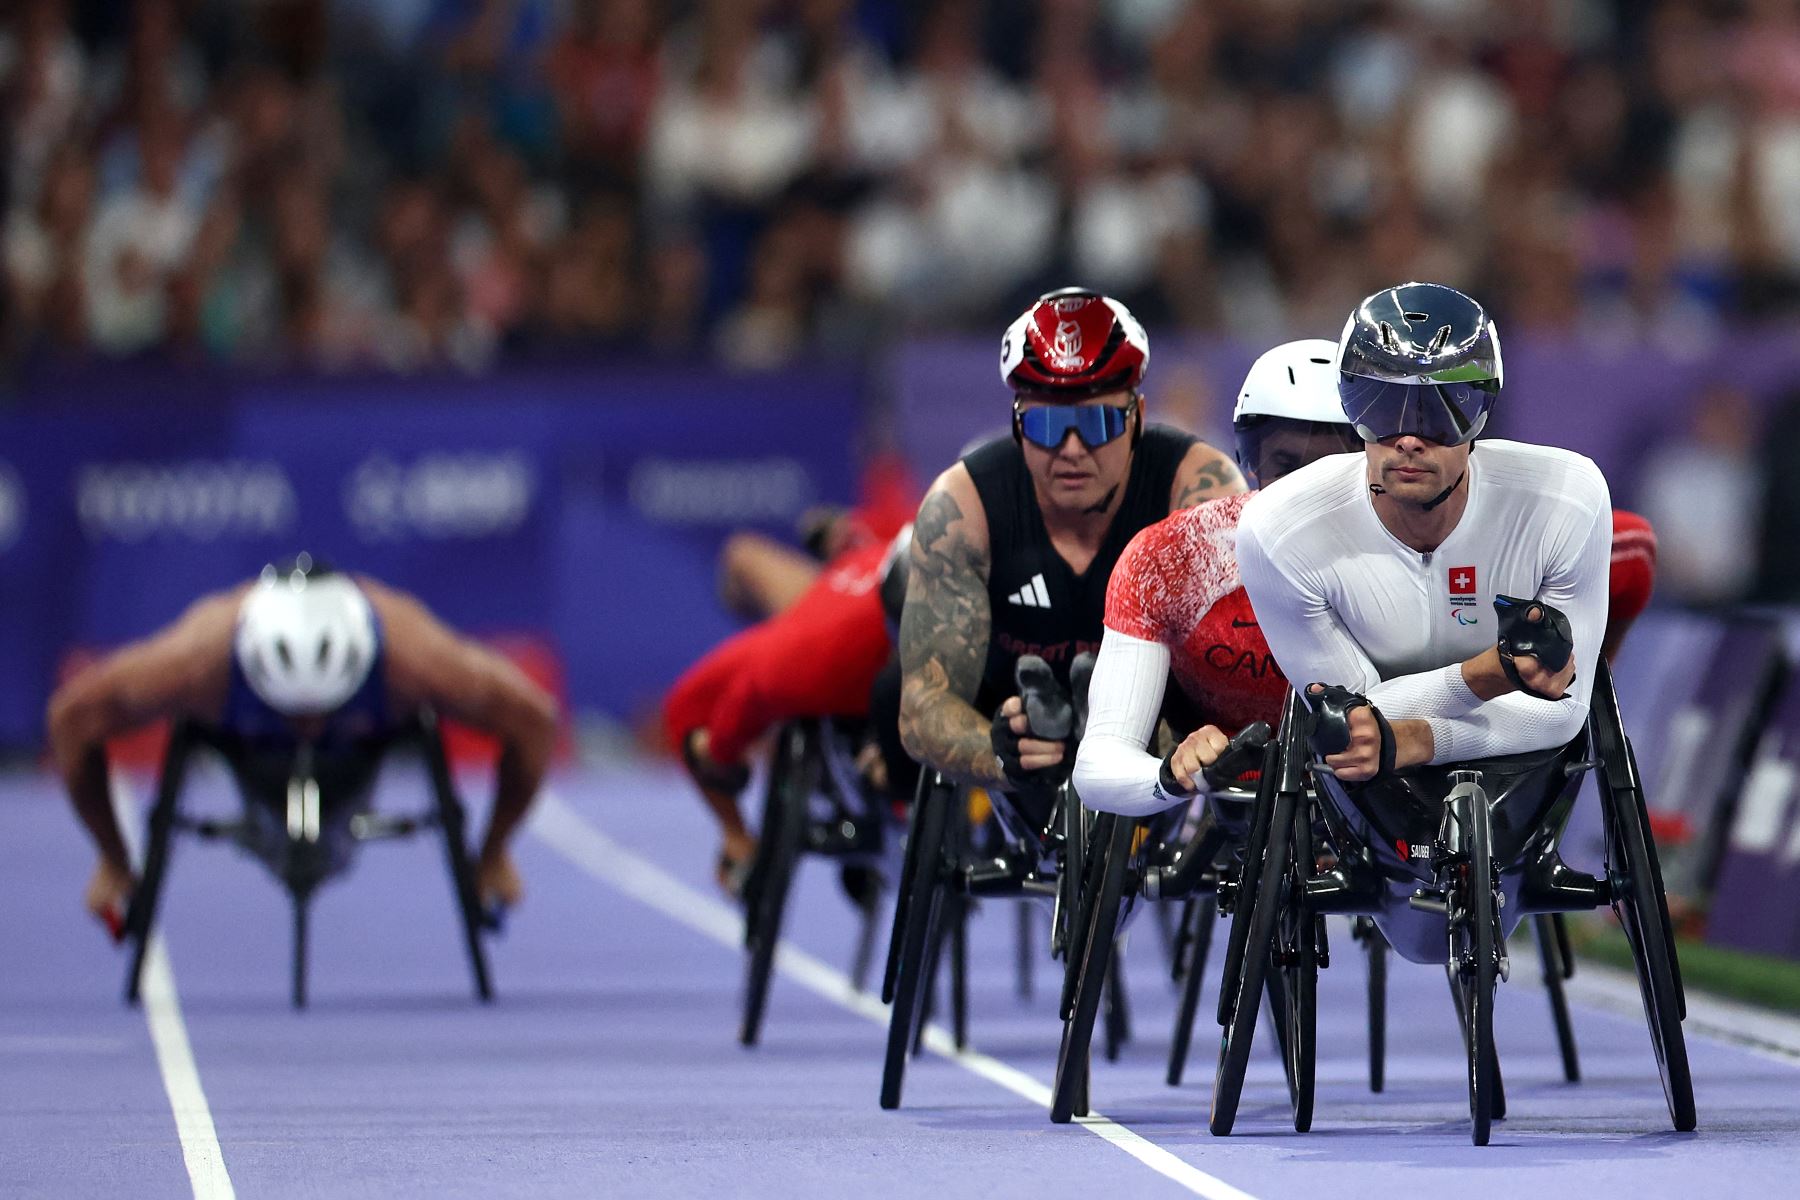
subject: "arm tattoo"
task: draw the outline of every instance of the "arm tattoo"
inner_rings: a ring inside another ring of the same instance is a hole
[[[988,551],[970,541],[962,509],[951,494],[938,490],[927,497],[916,519],[910,559],[910,574],[899,639],[903,676],[900,728],[905,746],[922,762],[964,782],[993,783],[1000,780],[991,743],[990,722],[971,706],[980,684],[987,655],[991,621],[985,578],[989,567]]]
[[[1235,493],[1244,490],[1244,481],[1236,466],[1217,452],[1203,461],[1194,476],[1181,486],[1171,512],[1191,507],[1207,499]]]

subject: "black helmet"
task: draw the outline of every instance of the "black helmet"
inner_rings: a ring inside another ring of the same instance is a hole
[[[1503,383],[1502,357],[1497,331],[1481,305],[1466,294],[1444,285],[1414,282],[1380,290],[1360,303],[1348,319],[1338,346],[1339,395],[1347,419],[1366,442],[1409,433],[1447,446],[1466,443],[1479,435]]]

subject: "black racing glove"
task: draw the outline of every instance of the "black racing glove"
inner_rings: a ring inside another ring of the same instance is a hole
[[[1350,746],[1349,712],[1365,706],[1375,718],[1380,733],[1381,745],[1376,779],[1389,774],[1395,769],[1396,746],[1392,727],[1386,717],[1364,696],[1341,686],[1314,683],[1303,694],[1313,713],[1314,721],[1310,740],[1313,748],[1320,757],[1341,753]]]
[[[1046,801],[1069,776],[1072,766],[1072,748],[1066,747],[1063,761],[1051,767],[1028,770],[1021,766],[1020,742],[1025,736],[1044,741],[1066,741],[1072,732],[1075,714],[1070,700],[1056,680],[1053,671],[1040,656],[1021,656],[1015,666],[1015,678],[1028,720],[1028,733],[1019,735],[1012,730],[1011,719],[1003,715],[1003,707],[995,712],[991,726],[991,743],[1006,781],[1007,791]]]
[[[1516,689],[1537,698],[1552,701],[1569,697],[1552,697],[1529,687],[1518,672],[1514,659],[1518,655],[1534,656],[1544,668],[1554,673],[1566,667],[1573,650],[1572,628],[1565,613],[1542,601],[1496,595],[1494,602],[1498,626],[1498,648],[1503,671]],[[1531,621],[1526,614],[1534,606],[1542,611],[1538,621]]]

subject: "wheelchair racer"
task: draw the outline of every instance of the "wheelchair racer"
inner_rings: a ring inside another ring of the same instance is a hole
[[[1086,808],[1145,817],[1187,800],[1233,735],[1255,720],[1276,723],[1287,682],[1269,649],[1239,576],[1234,547],[1236,524],[1253,493],[1219,498],[1177,513],[1140,533],[1121,558],[1109,586],[1104,637],[1090,686],[1088,727],[1076,761],[1074,782]],[[1360,451],[1363,442],[1345,416],[1338,394],[1337,345],[1321,338],[1278,345],[1258,358],[1244,380],[1233,416],[1239,466],[1254,487],[1264,487],[1326,455]],[[1655,539],[1649,524],[1635,513],[1615,511],[1606,646],[1609,658],[1647,605],[1654,577]],[[1170,676],[1204,723],[1161,761],[1147,750]]]
[[[1072,660],[1099,644],[1107,580],[1120,553],[1137,531],[1179,509],[1245,488],[1239,472],[1220,451],[1167,427],[1147,427],[1141,385],[1148,359],[1148,341],[1139,323],[1122,304],[1096,293],[1071,288],[1042,295],[1009,327],[1001,343],[1001,375],[1014,396],[1012,434],[979,446],[938,477],[923,500],[915,522],[899,640],[902,675],[899,733],[911,757],[957,781],[1007,792],[1022,815],[1041,830],[1048,821],[1053,794],[1070,769],[1064,742],[1032,737],[1013,675],[1021,655],[1043,657],[1066,690]]]
[[[1474,448],[1504,383],[1500,343],[1492,322],[1477,301],[1445,285],[1409,283],[1375,292],[1351,313],[1335,356],[1343,411],[1364,442],[1364,454],[1324,458],[1262,489],[1243,509],[1236,543],[1240,572],[1269,646],[1288,679],[1305,680],[1309,705],[1322,698],[1348,709],[1349,744],[1323,761],[1345,782],[1365,781],[1413,765],[1479,759],[1564,745],[1583,729],[1606,618],[1612,523],[1607,483],[1592,461],[1564,449],[1491,439]]]
[[[891,643],[880,589],[893,547],[892,543],[868,540],[853,545],[828,563],[790,606],[711,649],[677,681],[665,700],[664,719],[667,732],[720,827],[722,842],[716,865],[719,884],[734,896],[740,891],[756,847],[738,804],[751,775],[747,756],[753,743],[776,724],[798,717],[862,717],[868,714],[875,679],[891,656]]]
[[[61,686],[49,701],[47,722],[52,760],[101,856],[84,895],[87,908],[117,934],[136,882],[110,801],[105,741],[161,718],[195,718],[260,750],[280,751],[309,742],[320,755],[355,760],[429,706],[499,740],[495,802],[477,860],[477,885],[484,905],[512,906],[522,897],[522,886],[506,845],[534,798],[554,750],[559,718],[554,700],[504,657],[451,631],[413,597],[365,576],[340,573],[302,554],[289,563],[265,568],[258,580],[197,600],[175,623],[94,663]]]

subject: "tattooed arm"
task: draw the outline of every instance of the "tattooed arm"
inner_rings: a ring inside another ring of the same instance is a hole
[[[899,727],[903,745],[911,757],[960,781],[992,786],[1003,782],[991,740],[990,720],[972,707],[985,667],[991,624],[986,582],[991,563],[985,512],[967,468],[959,463],[940,476],[924,499],[916,519],[910,553],[910,570],[899,640],[903,676]]]
[[[1208,499],[1247,491],[1245,480],[1232,460],[1220,450],[1204,443],[1197,443],[1188,450],[1178,467],[1171,491],[1170,512],[1190,507]]]

